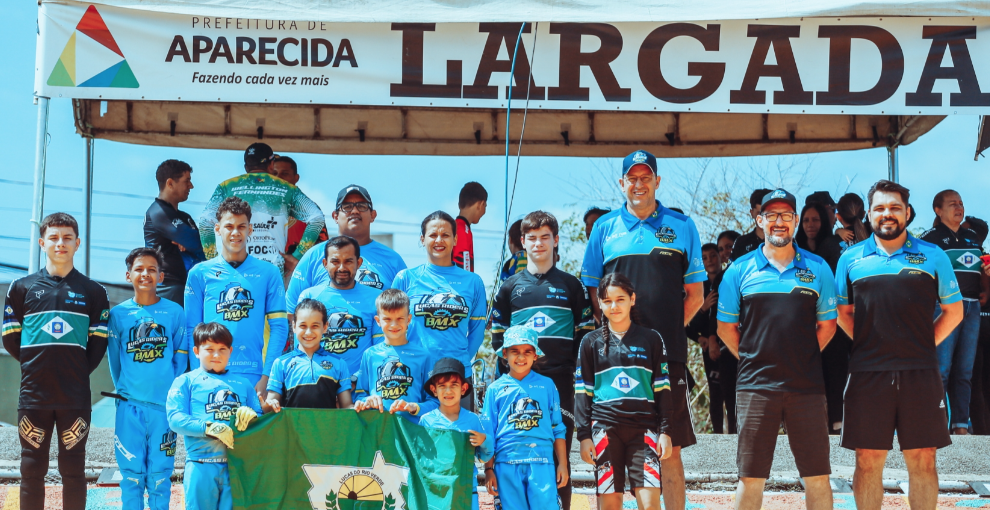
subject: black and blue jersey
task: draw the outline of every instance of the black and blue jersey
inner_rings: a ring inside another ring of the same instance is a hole
[[[968,228],[960,227],[955,233],[943,223],[940,223],[923,234],[920,239],[931,243],[943,249],[948,257],[955,273],[961,295],[965,300],[979,301],[981,289],[982,262],[980,258],[982,254],[982,244],[977,233]]]
[[[835,285],[831,270],[824,259],[798,247],[794,258],[782,273],[769,262],[760,245],[757,249],[740,257],[726,270],[718,290],[719,296],[717,319],[724,323],[740,323],[739,361],[737,390],[764,390],[823,394],[825,390],[820,350],[816,332],[816,322],[837,319]]]
[[[687,344],[684,323],[683,285],[708,280],[702,261],[700,237],[693,221],[689,217],[671,210],[657,202],[657,210],[645,220],[640,220],[626,209],[626,205],[599,218],[595,224],[588,243],[582,268],[582,282],[588,287],[598,287],[602,277],[607,273],[620,272],[630,278],[636,288],[637,307],[641,312],[643,326],[656,330],[663,337],[669,361],[687,363]]]
[[[904,246],[889,256],[878,248],[874,235],[848,248],[840,258],[836,272],[836,282],[838,305],[855,305],[853,340],[849,366],[850,372],[887,371],[927,369],[938,369],[933,319],[936,303],[951,304],[962,299],[952,265],[944,251],[938,247],[908,234]]]
[[[351,373],[346,361],[321,347],[310,356],[299,348],[281,356],[274,362],[266,390],[282,394],[282,407],[294,408],[338,409],[337,395],[351,388],[350,379]]]

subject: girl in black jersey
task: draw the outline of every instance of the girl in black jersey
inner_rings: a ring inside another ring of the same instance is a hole
[[[660,509],[661,484],[660,460],[668,458],[672,451],[671,440],[667,432],[671,406],[667,361],[661,336],[655,331],[634,323],[636,295],[632,283],[622,273],[612,273],[603,277],[596,293],[601,304],[603,327],[585,336],[581,344],[575,378],[576,398],[576,428],[583,460],[596,466],[599,507],[603,510],[617,510],[622,508],[622,494],[627,477],[640,509]]]

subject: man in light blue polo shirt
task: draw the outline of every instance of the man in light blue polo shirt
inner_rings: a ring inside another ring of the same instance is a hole
[[[664,504],[668,510],[683,510],[685,506],[685,490],[680,449],[696,443],[688,402],[689,398],[686,372],[687,342],[685,326],[703,305],[703,283],[707,278],[702,261],[700,236],[692,219],[663,206],[655,197],[660,181],[655,157],[646,151],[636,151],[625,157],[619,184],[628,201],[621,207],[601,217],[594,223],[582,266],[582,280],[593,297],[601,279],[607,273],[621,272],[631,280],[636,290],[636,302],[643,325],[660,333],[667,353],[672,395],[672,413],[668,428],[674,450],[668,459],[661,461]],[[598,300],[592,299],[595,315],[601,317]]]
[[[736,499],[736,510],[757,510],[761,509],[764,484],[770,473],[780,423],[784,422],[799,473],[804,481],[808,510],[832,508],[832,496],[828,478],[830,472],[825,387],[822,370],[821,351],[836,332],[836,288],[830,267],[818,256],[796,247],[792,237],[799,222],[795,197],[782,188],[764,195],[757,221],[765,240],[757,249],[736,259],[726,272],[719,287],[718,334],[732,354],[740,359],[737,384],[737,412],[739,427],[737,462],[740,479]]]

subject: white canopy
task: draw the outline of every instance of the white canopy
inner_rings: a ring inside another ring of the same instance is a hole
[[[427,22],[431,23],[537,21],[580,22],[670,22],[717,18],[721,20],[818,17],[901,16],[990,16],[990,2],[973,0],[877,0],[873,1],[851,0],[677,0],[657,1],[635,0],[207,0],[95,0],[91,3],[152,12],[236,18],[349,22]]]

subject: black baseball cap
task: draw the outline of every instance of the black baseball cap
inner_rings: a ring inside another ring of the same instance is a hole
[[[274,153],[271,147],[264,143],[252,143],[246,150],[244,154],[244,161],[246,166],[259,166],[268,165],[274,158]]]
[[[357,193],[366,201],[370,204],[372,203],[370,195],[364,187],[358,185],[352,184],[340,190],[337,196],[335,209],[339,209],[346,197],[352,193]]]
[[[771,204],[779,202],[785,203],[791,206],[792,210],[797,211],[796,204],[796,198],[784,189],[776,189],[765,195],[762,201],[761,208],[761,212],[765,210]]]
[[[805,206],[807,206],[815,203],[820,204],[827,207],[831,207],[834,209],[836,205],[835,201],[833,200],[828,191],[816,191],[807,197],[805,201]]]
[[[430,387],[436,378],[443,375],[452,374],[457,374],[461,376],[464,382],[468,384],[468,390],[464,393],[469,395],[472,387],[470,378],[466,375],[464,365],[458,360],[454,358],[446,357],[438,360],[435,364],[433,368],[429,373],[428,379],[424,385],[424,390],[429,394],[436,397],[435,392],[431,391]]]

